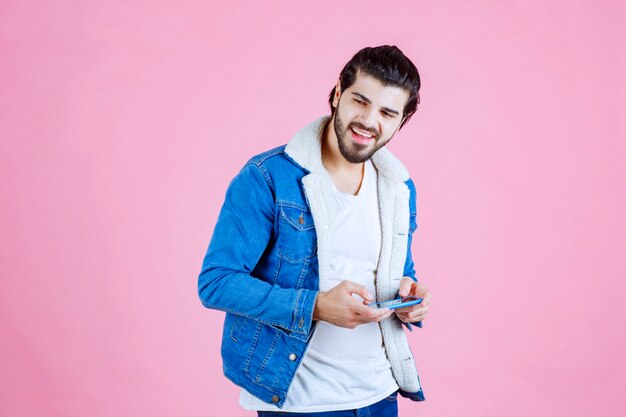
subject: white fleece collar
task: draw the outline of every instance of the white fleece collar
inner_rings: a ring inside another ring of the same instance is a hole
[[[375,286],[378,300],[392,299],[397,292],[406,259],[407,233],[409,226],[409,189],[404,183],[409,177],[408,172],[402,163],[383,147],[373,155],[372,160],[378,175],[379,208],[382,234],[380,253]],[[314,221],[317,235],[319,276],[320,283],[324,282],[330,274],[329,265],[329,226],[333,220],[328,205],[330,200],[331,180],[322,163],[321,156],[321,142],[324,129],[331,116],[325,116],[311,123],[296,133],[286,147],[285,152],[291,159],[310,173],[301,179]],[[421,387],[414,359],[406,336],[400,321],[393,316],[379,322],[383,338],[383,343],[396,381],[402,390],[415,393],[421,390]]]
[[[312,122],[297,132],[288,143],[284,152],[298,164],[310,172],[313,172],[325,170],[322,163],[321,154],[321,144],[323,132],[325,127],[330,120],[330,116],[324,116]],[[371,160],[377,170],[378,174],[387,177],[392,180],[404,182],[409,179],[409,175],[408,171],[402,163],[387,149],[383,147],[374,154]]]

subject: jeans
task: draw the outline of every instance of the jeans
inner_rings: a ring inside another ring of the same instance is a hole
[[[270,411],[258,411],[258,417],[287,417],[291,416],[296,417],[398,417],[397,391],[389,396],[378,402],[369,406],[357,409],[325,412],[301,413],[280,412]]]

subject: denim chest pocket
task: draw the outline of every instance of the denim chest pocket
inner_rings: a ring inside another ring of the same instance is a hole
[[[311,213],[307,210],[293,206],[280,206],[279,232],[278,241],[278,250],[281,255],[291,261],[300,261],[314,256],[317,251],[317,237],[313,220]]]

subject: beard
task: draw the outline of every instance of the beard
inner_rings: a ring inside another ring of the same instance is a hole
[[[382,141],[379,138],[379,133],[373,129],[368,128],[359,123],[351,123],[345,127],[341,118],[340,118],[338,109],[336,109],[333,118],[335,133],[338,139],[338,145],[340,152],[345,159],[352,163],[361,163],[367,161],[374,155],[376,151],[383,147],[392,138]],[[353,127],[371,133],[374,137],[371,143],[365,145],[355,142],[352,138],[351,128]]]

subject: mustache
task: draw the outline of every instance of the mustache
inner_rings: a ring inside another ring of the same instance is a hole
[[[350,127],[355,127],[359,129],[360,130],[370,133],[376,137],[377,139],[378,137],[378,132],[374,129],[368,128],[365,126],[357,122],[353,122],[348,125],[348,129],[352,128]]]

